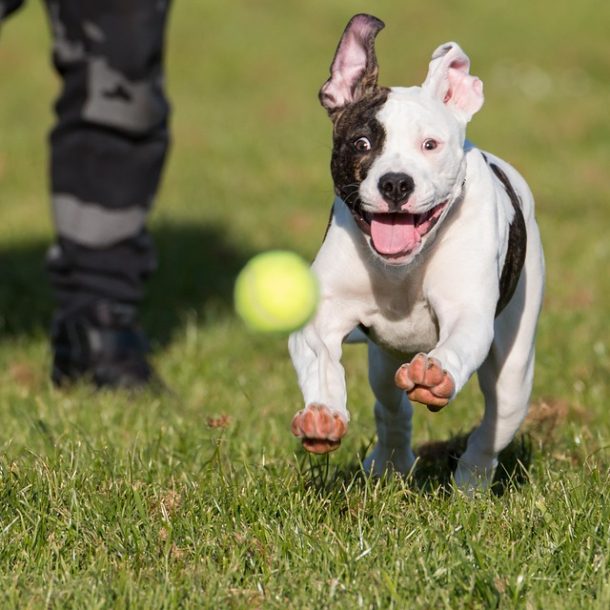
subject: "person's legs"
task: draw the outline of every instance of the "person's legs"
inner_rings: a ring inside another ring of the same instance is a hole
[[[52,377],[57,384],[87,375],[99,386],[139,385],[150,380],[151,371],[146,361],[146,342],[136,323],[136,309],[143,296],[144,281],[156,266],[154,247],[144,224],[157,190],[168,145],[168,104],[163,91],[163,47],[169,0],[46,0],[53,34],[53,60],[63,86],[56,106],[57,122],[50,136],[52,206],[57,239],[48,254],[48,268],[57,303],[52,332],[54,359]]]

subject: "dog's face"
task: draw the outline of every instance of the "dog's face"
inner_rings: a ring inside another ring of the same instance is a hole
[[[420,88],[394,89],[381,90],[349,106],[336,120],[331,169],[337,193],[347,203],[373,251],[390,264],[404,264],[413,258],[423,247],[460,193],[464,177],[463,135],[455,121],[441,103],[425,95]]]
[[[400,88],[377,87],[377,66],[374,50],[374,37],[384,24],[369,15],[358,15],[350,21],[341,40],[331,68],[331,77],[321,89],[320,98],[332,119],[334,128],[331,168],[336,192],[348,206],[371,249],[388,264],[402,265],[411,261],[430,239],[461,192],[465,173],[464,152],[465,125],[483,102],[481,82],[468,74],[468,59],[455,43],[448,43],[435,51],[426,82],[422,87]]]

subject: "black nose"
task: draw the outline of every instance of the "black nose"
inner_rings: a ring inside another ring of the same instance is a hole
[[[386,173],[379,179],[378,188],[385,201],[395,208],[397,208],[407,200],[413,191],[415,186],[412,177],[404,173]]]

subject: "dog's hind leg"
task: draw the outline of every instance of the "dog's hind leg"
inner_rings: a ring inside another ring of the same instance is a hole
[[[485,398],[485,412],[481,424],[470,436],[465,453],[461,456],[454,476],[457,486],[467,493],[480,489],[487,489],[491,484],[497,463],[498,454],[512,441],[527,413],[533,381],[536,326],[542,298],[542,284],[544,273],[542,258],[533,256],[527,262],[512,300],[496,320],[494,340],[489,355],[478,371],[479,384]]]
[[[405,392],[395,385],[394,378],[396,370],[402,363],[403,359],[390,354],[369,340],[369,381],[375,397],[375,417],[377,432],[377,444],[363,463],[364,471],[380,476],[387,471],[392,471],[407,475],[411,470],[416,459],[411,448],[412,414],[412,406]]]

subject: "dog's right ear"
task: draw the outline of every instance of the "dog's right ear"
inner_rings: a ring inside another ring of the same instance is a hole
[[[367,93],[374,90],[377,86],[378,68],[375,52],[374,42],[377,34],[386,25],[376,17],[366,14],[358,14],[351,19],[344,32],[337,48],[330,70],[331,76],[322,87],[319,94],[320,101],[331,117],[339,110],[363,97]]]

